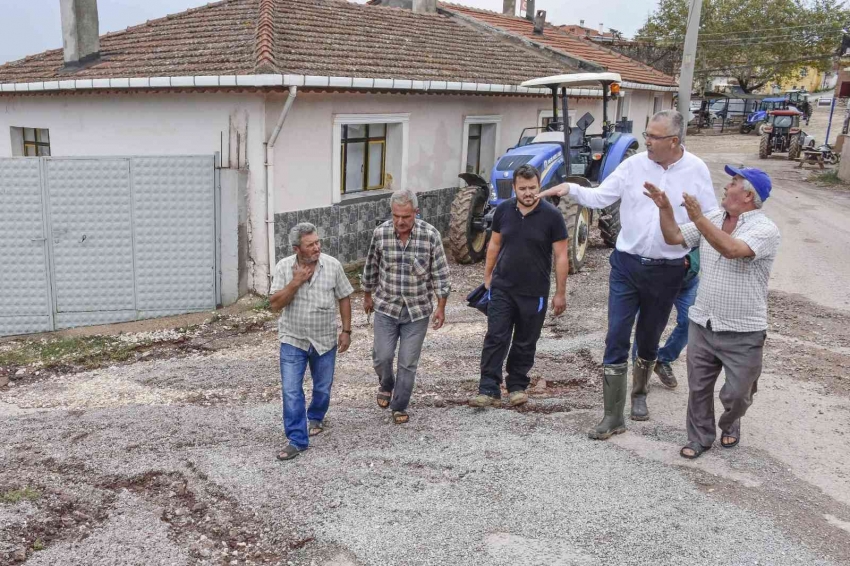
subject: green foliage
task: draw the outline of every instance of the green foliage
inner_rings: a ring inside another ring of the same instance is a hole
[[[796,75],[801,67],[809,66],[819,70],[831,69],[843,35],[842,30],[850,24],[850,11],[845,9],[843,0],[703,0],[699,40],[696,59],[696,74],[698,81],[718,76],[728,76],[736,79],[746,93]],[[657,9],[638,32],[636,39],[660,45],[683,45],[687,25],[689,0],[660,0]]]
[[[847,184],[839,178],[837,169],[829,169],[824,171],[815,173],[810,176],[808,180],[819,184],[831,186],[847,186]]]
[[[8,491],[4,493],[0,493],[0,502],[5,503],[14,504],[24,500],[31,501],[35,501],[41,497],[41,493],[29,487],[23,487],[25,488]]]

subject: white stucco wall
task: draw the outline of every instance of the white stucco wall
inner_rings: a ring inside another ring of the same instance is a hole
[[[539,112],[552,108],[549,98],[482,96],[466,95],[299,93],[293,105],[275,148],[275,212],[284,212],[332,205],[334,191],[340,191],[333,183],[333,153],[339,149],[333,145],[334,114],[409,114],[409,134],[407,186],[415,191],[457,186],[461,182],[456,176],[464,170],[462,162],[464,119],[468,116],[501,116],[497,154],[501,155],[516,143],[523,128],[537,125]],[[270,131],[277,119],[286,96],[273,95],[267,102],[266,128]],[[570,101],[579,116],[588,110],[599,116],[597,121],[601,123],[601,100],[583,99]]]
[[[263,190],[263,170],[264,100],[261,95],[211,93],[207,94],[154,94],[136,93],[102,94],[85,94],[64,96],[0,96],[0,158],[13,156],[11,127],[28,127],[49,129],[52,156],[93,156],[184,155],[212,154],[223,150],[223,164],[236,166],[237,158],[244,169],[246,159],[250,165],[248,215],[250,223],[255,227],[251,242],[249,287],[265,292],[267,268],[267,243],[264,236],[265,222],[265,194]]]

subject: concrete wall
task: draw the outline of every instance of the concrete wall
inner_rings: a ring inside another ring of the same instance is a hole
[[[222,304],[227,305],[234,303],[249,290],[248,285],[247,193],[249,172],[245,170],[221,169],[221,197],[220,208],[222,212],[221,217],[221,296]]]
[[[265,194],[263,190],[263,172],[264,98],[258,95],[216,94],[165,94],[123,93],[114,95],[87,93],[78,95],[56,96],[0,96],[0,157],[14,156],[12,127],[27,127],[48,129],[50,133],[51,155],[58,156],[194,155],[221,152],[223,166],[251,168],[245,179],[246,201],[244,205],[242,225],[248,224],[249,255],[247,284],[253,289],[265,291],[267,284],[267,241],[264,235],[265,219]],[[238,209],[229,207],[222,207],[222,219],[226,226],[239,226]]]

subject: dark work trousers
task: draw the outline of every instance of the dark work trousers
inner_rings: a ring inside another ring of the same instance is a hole
[[[534,363],[536,347],[546,315],[548,298],[518,295],[512,294],[504,290],[493,288],[490,291],[490,300],[488,308],[488,328],[484,341],[481,360],[481,376],[479,393],[499,398],[503,372],[502,367],[507,354],[507,392],[523,391],[528,387],[529,381],[528,374]]]
[[[615,250],[609,258],[611,269],[609,280],[608,327],[603,363],[607,365],[627,363],[629,355],[631,329],[637,315],[637,324],[635,334],[639,357],[652,362],[656,359],[661,335],[667,324],[675,299],[681,289],[686,271],[684,260],[650,261]]]
[[[752,403],[753,395],[757,389],[757,381],[762,371],[763,349],[766,338],[766,331],[742,332],[715,332],[691,321],[689,327],[689,338],[687,354],[689,393],[687,416],[688,441],[695,441],[705,447],[710,447],[716,437],[714,402],[715,384],[721,370],[725,371],[725,382],[720,391],[719,398],[725,409],[718,422],[721,434],[740,438],[740,420]]]

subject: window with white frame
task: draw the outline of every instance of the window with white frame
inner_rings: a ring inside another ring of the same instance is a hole
[[[51,155],[50,146],[50,137],[48,129],[44,129],[20,127],[12,127],[11,132],[13,156],[38,157]]]
[[[334,116],[333,137],[334,148],[333,161],[333,185],[332,202],[341,202],[343,196],[347,197],[372,190],[405,188],[407,176],[408,134],[409,114],[341,114]]]
[[[617,110],[617,121],[621,121],[623,119],[628,119],[630,112],[630,108],[631,94],[628,92],[626,92],[620,97]]]
[[[554,111],[546,109],[548,110],[540,110],[538,114],[538,126],[541,128],[546,128],[554,119]],[[575,123],[576,115],[576,109],[570,109],[568,114],[569,122],[571,125]]]
[[[499,144],[501,116],[470,116],[465,118],[463,129],[462,172],[477,174],[486,178],[495,164],[497,148]]]

